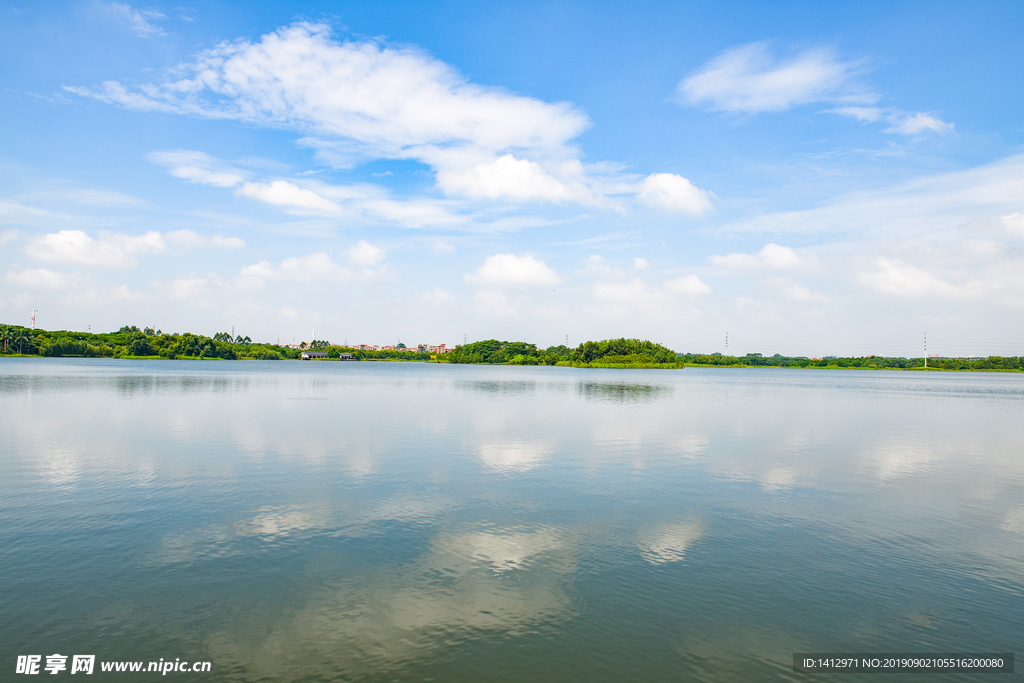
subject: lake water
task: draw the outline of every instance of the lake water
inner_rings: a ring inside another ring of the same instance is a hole
[[[793,652],[1015,652],[1024,638],[1024,375],[759,369],[609,370],[390,363],[123,361],[94,359],[0,359],[0,646],[4,680],[12,680],[17,655],[96,654],[95,680],[151,680],[158,675],[101,674],[99,661],[210,661],[210,674],[170,672],[167,681],[739,681],[837,678],[792,673]],[[900,680],[990,680],[992,675],[946,674],[900,675]]]

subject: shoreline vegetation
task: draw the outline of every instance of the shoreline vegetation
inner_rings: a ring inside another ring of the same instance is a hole
[[[430,362],[460,364],[543,365],[558,367],[672,369],[687,367],[751,368],[756,367],[927,371],[983,371],[1024,372],[1024,357],[929,358],[925,368],[925,358],[884,357],[880,356],[807,358],[753,353],[743,356],[679,353],[650,341],[624,338],[585,342],[574,348],[561,345],[542,349],[531,343],[488,340],[461,345],[444,354],[421,353],[414,349],[367,350],[315,340],[298,348],[287,346],[252,342],[250,338],[222,333],[209,337],[188,333],[166,334],[159,330],[129,326],[107,333],[35,330],[15,325],[0,325],[0,356],[87,357],[141,359],[238,360],[298,360],[304,351],[319,351],[329,355],[317,361],[339,361],[339,353],[349,353],[354,361]]]

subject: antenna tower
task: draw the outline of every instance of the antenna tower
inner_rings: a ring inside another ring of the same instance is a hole
[[[36,321],[36,313],[39,312],[35,309],[30,309],[30,329],[34,330],[35,325]]]
[[[928,359],[927,350],[927,334],[925,331],[924,336],[924,367],[927,368],[927,357]]]

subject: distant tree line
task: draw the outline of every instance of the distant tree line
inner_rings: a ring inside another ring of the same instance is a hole
[[[247,359],[272,360],[298,357],[298,351],[275,345],[253,343],[248,337],[233,337],[226,333],[219,333],[212,338],[191,333],[169,334],[148,327],[140,330],[137,326],[124,326],[116,332],[94,334],[66,331],[29,330],[23,327],[6,325],[0,327],[0,338],[3,342],[3,353],[57,357],[68,356],[122,358],[172,358]]]
[[[451,353],[434,355],[401,349],[387,350],[362,350],[333,344],[325,340],[315,340],[306,346],[326,353],[336,360],[341,352],[351,353],[355,360],[430,361],[463,364],[549,365],[579,367],[650,368],[673,368],[685,366],[898,369],[924,369],[924,359],[880,356],[807,358],[752,353],[741,356],[710,354],[677,353],[659,344],[645,340],[621,338],[599,341],[587,341],[574,348],[561,345],[541,349],[531,342],[487,340],[456,346]],[[157,358],[267,360],[298,359],[303,351],[279,345],[255,343],[247,336],[218,333],[210,337],[188,333],[167,334],[149,327],[124,326],[115,332],[93,334],[67,331],[50,331],[13,325],[0,325],[0,344],[4,355],[31,355],[59,357]],[[1024,357],[990,356],[976,359],[952,358],[928,358],[928,370],[1024,371]]]
[[[837,357],[829,356],[821,358],[793,357],[779,355],[765,356],[759,353],[751,353],[744,356],[730,356],[719,354],[703,354],[681,353],[676,357],[687,365],[702,366],[737,367],[785,367],[808,368],[924,369],[924,358],[889,357],[872,355],[861,357]],[[984,358],[971,359],[961,358],[929,358],[927,365],[928,369],[943,370],[1024,370],[1024,357],[1010,357],[991,356]]]

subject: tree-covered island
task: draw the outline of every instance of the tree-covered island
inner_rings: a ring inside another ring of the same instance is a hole
[[[338,360],[341,353],[351,354],[351,360],[364,361],[436,362],[460,364],[544,365],[566,367],[613,368],[681,368],[685,366],[743,368],[751,367],[918,370],[1024,371],[1024,357],[946,358],[928,358],[927,369],[923,358],[886,357],[880,356],[807,358],[753,353],[743,356],[679,353],[651,341],[624,338],[585,342],[572,349],[564,345],[541,348],[528,342],[488,340],[461,345],[444,354],[426,353],[404,348],[366,350],[317,340],[298,348],[290,346],[254,342],[247,336],[219,333],[211,337],[189,333],[164,333],[160,330],[125,325],[116,332],[94,333],[32,329],[15,325],[0,325],[0,355],[17,356],[231,360],[298,360],[307,349],[326,353],[326,360]]]

